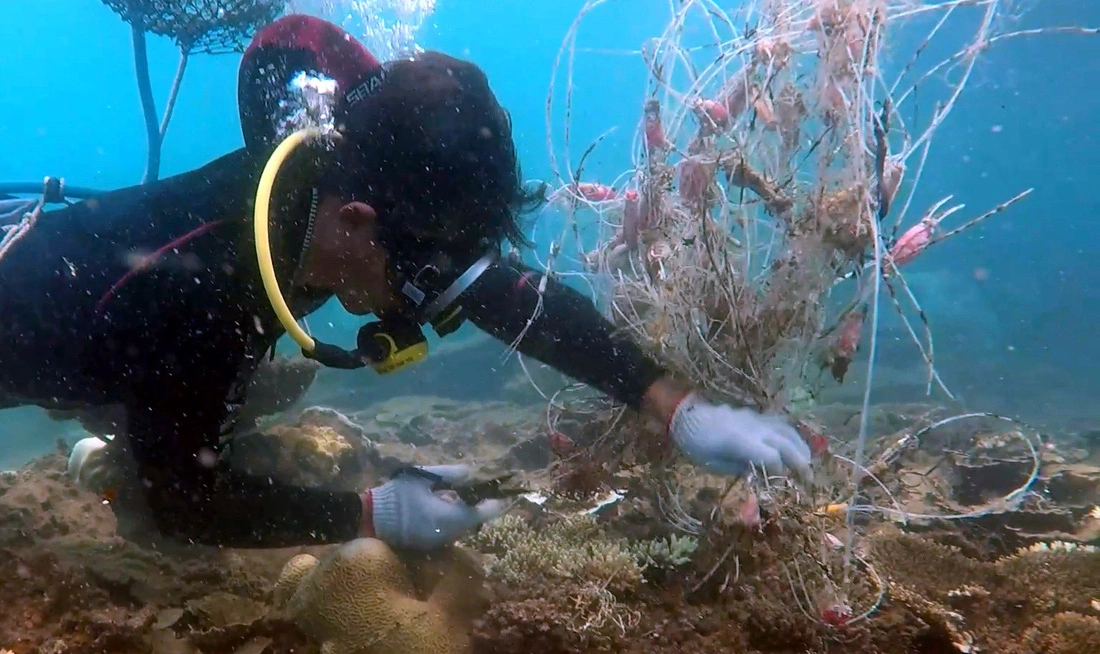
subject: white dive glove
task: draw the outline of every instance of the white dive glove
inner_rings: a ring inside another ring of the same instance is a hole
[[[360,531],[366,535],[372,535],[394,548],[423,551],[433,550],[452,544],[484,523],[500,515],[506,507],[505,502],[495,499],[485,500],[472,507],[455,496],[452,491],[438,489],[442,485],[457,487],[470,479],[472,471],[465,465],[444,465],[411,468],[398,474],[388,482],[365,492],[363,521],[370,521]]]
[[[769,475],[780,474],[785,470],[807,481],[813,478],[810,468],[811,451],[797,431],[784,419],[778,416],[762,414],[748,408],[733,408],[727,405],[714,405],[691,393],[682,400],[675,410],[669,424],[669,434],[674,444],[692,463],[722,474],[742,476],[754,468]]]
[[[82,439],[75,444],[69,456],[67,470],[69,479],[77,486],[102,497],[112,495],[119,487],[123,481],[123,472],[116,458],[118,448],[109,447],[112,441],[93,436]]]

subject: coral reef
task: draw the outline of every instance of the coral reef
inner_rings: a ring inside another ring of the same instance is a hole
[[[1089,654],[1100,651],[1100,618],[1092,615],[1083,615],[1078,613],[1066,612],[1039,620],[1023,633],[1019,643],[1014,647],[1008,644],[1003,651],[1007,654],[1014,654],[1018,652],[1041,652],[1045,654]]]
[[[908,280],[909,264],[933,246],[1007,209],[1029,189],[952,228],[945,221],[964,208],[950,197],[914,208],[930,144],[965,88],[976,61],[993,43],[1045,30],[1001,31],[1013,24],[999,0],[929,4],[899,0],[761,0],[726,14],[715,2],[670,3],[669,29],[640,48],[648,74],[628,169],[613,186],[584,178],[594,142],[575,163],[569,150],[574,108],[566,108],[564,148],[555,143],[561,98],[572,102],[572,79],[547,98],[553,208],[565,214],[543,267],[587,283],[612,321],[684,378],[715,397],[790,413],[818,457],[818,484],[808,488],[762,473],[737,481],[706,476],[672,459],[656,428],[584,389],[537,394],[550,402],[546,414],[524,407],[423,397],[396,398],[364,409],[341,376],[342,411],[311,408],[290,425],[263,424],[263,416],[292,406],[316,373],[303,361],[272,383],[273,404],[257,401],[225,455],[241,468],[313,486],[363,489],[395,465],[463,460],[488,475],[522,469],[533,488],[524,514],[505,517],[468,538],[486,557],[481,565],[461,549],[414,560],[371,538],[309,551],[229,552],[190,547],[144,549],[114,536],[114,519],[96,496],[72,488],[59,457],[48,457],[0,481],[0,647],[23,653],[157,652],[554,654],[580,652],[894,654],[985,651],[1030,654],[1096,652],[1100,619],[1100,567],[1094,542],[1100,533],[1098,463],[1014,420],[982,413],[946,416],[940,406],[873,408],[869,388],[859,405],[834,409],[820,402],[820,391],[850,381],[863,350],[875,351],[880,310],[891,305],[921,364],[922,387],[954,399],[935,366],[931,328]],[[228,30],[191,30],[193,19],[160,2],[173,30],[133,20],[139,78],[147,78],[143,30],[173,34],[182,50],[177,84],[192,50],[236,47],[253,21],[234,15]],[[568,31],[555,65],[573,73],[577,48],[578,25],[605,0],[590,0]],[[145,176],[155,178],[160,164],[156,118],[145,101],[151,147]],[[106,2],[129,21],[140,2]],[[536,370],[533,384],[554,384],[561,377]],[[83,418],[112,432],[113,416]],[[447,383],[470,387],[462,365]],[[957,49],[937,63],[926,53]],[[584,270],[562,270],[571,254]],[[928,100],[945,81],[947,97]]]
[[[879,407],[869,421],[875,434],[867,454],[875,475],[862,480],[866,488],[856,523],[846,523],[847,503],[830,504],[829,488],[852,472],[844,456],[829,453],[820,464],[826,486],[806,494],[793,486],[731,483],[679,466],[622,469],[614,482],[626,499],[579,517],[575,498],[544,492],[527,520],[514,515],[484,529],[470,542],[488,553],[488,575],[494,586],[495,602],[474,637],[479,651],[511,652],[535,642],[543,652],[778,651],[847,652],[980,651],[1040,652],[1054,636],[1048,630],[1054,616],[1064,616],[1084,632],[1100,612],[1096,574],[1100,557],[1081,537],[1095,529],[1096,470],[1070,445],[1046,441],[1040,452],[1027,449],[1031,438],[1017,429],[996,429],[1004,420],[976,414],[966,420],[942,419],[934,406]],[[816,417],[833,450],[842,451],[855,436],[848,408],[820,406]],[[1020,456],[1028,451],[1027,468],[1035,471],[1009,481],[979,472],[960,485],[955,460],[995,466]],[[691,543],[692,554],[668,557],[678,564],[671,575],[645,564],[645,554]],[[602,605],[586,600],[588,589],[606,587]],[[583,527],[584,546],[558,536]],[[850,567],[844,550],[849,528],[855,528]],[[666,537],[670,527],[690,534],[690,540]],[[1024,646],[1016,638],[1027,629],[1032,635]],[[573,427],[566,418],[554,426]],[[633,581],[616,586],[607,579]]]
[[[469,633],[474,619],[482,608],[477,601],[480,573],[477,561],[461,550],[456,549],[442,555],[433,563],[445,569],[425,599],[418,599],[405,565],[389,547],[375,539],[358,539],[336,548],[320,560],[308,554],[299,555],[288,562],[281,575],[275,590],[277,600],[286,599],[282,606],[289,618],[321,643],[323,654],[466,654],[469,650]]]
[[[36,460],[17,473],[0,476],[0,594],[4,599],[0,620],[0,646],[18,654],[99,654],[103,652],[191,654],[201,651],[252,652],[274,651],[310,653],[306,639],[291,624],[267,616],[267,595],[283,561],[291,555],[285,551],[233,552],[182,546],[169,551],[145,549],[115,536],[114,514],[95,495],[73,487],[66,473],[65,452]]]
[[[698,539],[700,548],[683,575],[686,599],[712,608],[748,603],[726,634],[730,648],[822,652],[843,638],[845,651],[966,650],[1007,646],[1008,621],[990,622],[985,632],[959,616],[948,599],[987,597],[999,569],[988,561],[1030,545],[1059,540],[1081,543],[1095,537],[1094,510],[1080,474],[1053,470],[1054,446],[1040,432],[1009,418],[976,412],[945,417],[937,407],[881,432],[870,415],[881,311],[892,311],[922,365],[925,393],[956,399],[936,369],[931,327],[908,279],[909,265],[929,248],[1001,212],[1031,194],[1030,188],[952,228],[946,220],[963,209],[951,196],[917,207],[928,149],[968,83],[975,62],[994,41],[1046,32],[1096,34],[1094,29],[1059,27],[1003,32],[1011,8],[996,0],[973,4],[973,22],[956,22],[958,5],[886,0],[769,0],[741,4],[727,13],[717,4],[691,1],[669,5],[668,25],[639,51],[649,76],[638,105],[630,151],[600,152],[595,174],[586,165],[605,137],[596,138],[576,159],[574,117],[590,113],[571,105],[579,57],[612,50],[580,26],[609,3],[592,0],[584,5],[563,39],[547,99],[548,148],[555,187],[550,208],[565,225],[540,262],[547,272],[585,281],[611,321],[648,349],[678,376],[717,399],[789,413],[819,460],[818,486],[809,489],[755,470],[744,485],[707,477],[660,456],[634,456],[653,431],[619,406],[547,392],[550,434],[562,432],[569,413],[590,424],[570,440],[586,450],[563,458],[556,481],[593,481],[592,466],[636,476],[633,492],[647,503],[636,523],[662,521]],[[921,543],[953,543],[961,556],[945,559],[958,570],[935,570],[959,585],[951,597],[906,582],[921,572],[874,551],[874,527],[896,522]],[[819,417],[821,392],[846,382],[862,354],[868,354],[854,433]],[[908,111],[938,83],[939,70],[958,68],[931,115]],[[518,604],[510,620],[526,619],[529,633],[551,633]],[[623,636],[594,644],[613,651],[642,636],[623,629]],[[956,51],[941,62],[929,61],[926,47],[935,43]],[[623,615],[647,615],[650,599],[641,594]],[[1064,612],[1092,614],[1078,605],[1044,608],[1043,619]],[[616,157],[622,165],[611,182],[596,181]],[[1071,502],[1050,501],[1050,487],[1079,498]],[[707,647],[680,633],[680,645],[693,652]],[[561,636],[546,648],[577,649],[577,643]],[[916,15],[940,19],[929,32]],[[660,629],[644,634],[660,644]]]
[[[362,556],[370,575],[389,565],[387,608],[400,607],[432,624],[448,624],[449,643],[473,653],[688,652],[895,654],[959,651],[959,647],[1020,654],[1089,652],[1100,611],[1099,555],[1080,538],[1016,537],[1012,510],[979,521],[927,520],[870,525],[866,534],[856,534],[851,582],[843,586],[844,515],[820,510],[821,497],[808,504],[788,501],[781,486],[759,492],[759,523],[743,522],[749,487],[695,474],[685,467],[670,469],[662,479],[678,494],[679,520],[670,523],[672,494],[652,494],[653,470],[625,470],[614,476],[614,503],[603,494],[582,498],[554,494],[552,475],[539,473],[529,480],[540,492],[518,510],[470,537],[469,546],[482,551],[488,607],[479,593],[483,574],[468,560],[414,557],[359,543],[344,550]],[[141,548],[114,535],[114,517],[95,495],[74,488],[66,475],[64,455],[51,455],[0,479],[0,587],[6,610],[0,613],[0,646],[19,654],[50,652],[58,654],[238,652],[252,654],[315,654],[330,631],[316,614],[340,594],[380,596],[382,585],[357,583],[325,594],[319,579],[348,562],[329,548],[231,552],[184,546],[160,550]],[[943,455],[946,442],[979,442],[997,431],[982,422],[950,424],[923,436],[924,444],[906,451],[880,470],[880,478],[907,512],[922,506],[927,488],[899,483]],[[1086,505],[1097,497],[1097,467],[1071,446],[1053,443],[1043,451],[1042,485],[1032,487],[1053,512]],[[927,420],[928,406],[881,407],[871,421],[880,437],[871,444],[874,459]],[[497,467],[514,465],[514,447],[545,433],[544,417],[532,407],[527,422],[494,437]],[[353,441],[367,442],[351,418],[332,411],[310,408],[301,422],[330,429]],[[473,416],[434,431],[436,440],[519,417],[514,408],[496,416]],[[852,437],[849,410],[821,405],[817,414],[827,432],[842,440]],[[926,474],[945,501],[957,503],[950,464]],[[1077,534],[1100,516],[1072,510],[1063,526]],[[364,472],[363,484],[378,482],[372,467]],[[968,488],[984,499],[995,489]],[[295,595],[298,614],[286,611]]]
[[[573,580],[609,590],[614,594],[634,590],[643,580],[643,574],[651,571],[670,570],[688,563],[698,544],[694,538],[674,534],[667,537],[632,542],[610,535],[591,513],[583,512],[541,522],[537,528],[528,519],[515,515],[507,515],[485,526],[467,541],[470,546],[486,554],[485,568],[487,576],[514,585],[553,585],[555,581]]]

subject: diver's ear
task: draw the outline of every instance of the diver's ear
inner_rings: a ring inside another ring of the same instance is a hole
[[[350,229],[360,228],[366,226],[373,226],[377,218],[377,214],[371,206],[362,202],[352,202],[342,206],[339,211],[339,215],[341,222]]]

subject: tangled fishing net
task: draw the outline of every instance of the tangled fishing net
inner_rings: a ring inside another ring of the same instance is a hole
[[[103,0],[104,4],[121,17],[124,21],[154,34],[171,38],[184,52],[216,54],[239,51],[257,29],[278,17],[286,5],[286,0]]]
[[[895,309],[923,363],[928,391],[953,399],[935,364],[932,331],[903,271],[926,250],[1008,209],[1032,192],[1028,188],[969,216],[949,192],[929,203],[916,194],[936,135],[964,92],[981,55],[1002,40],[1048,33],[1095,35],[1098,30],[1063,26],[1006,32],[1014,8],[1004,0],[758,0],[731,12],[710,0],[667,2],[670,18],[664,33],[631,54],[644,61],[649,78],[639,99],[629,165],[615,180],[586,179],[586,163],[604,137],[582,149],[573,144],[573,77],[578,51],[607,52],[596,43],[577,42],[583,20],[610,0],[589,0],[573,24],[559,52],[546,112],[551,169],[557,180],[550,210],[563,219],[547,254],[538,261],[550,274],[584,284],[617,327],[642,344],[678,375],[719,398],[792,414],[821,461],[821,487],[806,491],[759,470],[747,482],[752,506],[740,516],[776,537],[770,546],[801,610],[821,624],[849,625],[872,615],[888,588],[858,541],[871,519],[910,524],[975,519],[1027,509],[1035,500],[1043,441],[1038,432],[1009,418],[981,413],[952,416],[932,411],[886,437],[868,438],[879,311]],[[669,523],[712,544],[713,567],[698,584],[729,586],[746,564],[718,510],[703,513],[687,499],[700,475],[670,467],[656,477],[655,501]],[[949,467],[958,472],[974,457],[1020,462],[1020,474],[1003,494],[960,504],[956,491],[935,488],[944,456],[917,473],[930,487],[906,477],[915,461],[937,447],[961,454]],[[868,360],[858,434],[839,440],[811,420],[804,403],[827,384],[842,383],[864,344]],[[549,427],[554,435],[569,416],[601,425],[596,441],[622,461],[630,447],[608,447],[607,440],[636,441],[639,427],[618,408],[589,398],[570,403],[540,390],[550,400]],[[964,34],[947,59],[928,62],[930,44],[937,48]],[[994,439],[991,423],[1006,421],[1015,429]],[[712,498],[711,506],[741,486],[732,482]],[[946,426],[961,422],[972,428],[939,435]],[[920,98],[941,97],[932,109],[916,105]]]

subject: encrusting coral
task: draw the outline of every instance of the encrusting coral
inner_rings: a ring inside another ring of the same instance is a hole
[[[377,539],[363,538],[342,545],[320,560],[308,554],[297,555],[286,564],[274,592],[275,603],[307,634],[321,642],[323,654],[465,654],[470,651],[469,636],[473,621],[482,610],[476,590],[481,584],[480,570],[472,555],[458,548],[441,556],[442,574],[425,599],[420,599],[409,569],[393,550]]]
[[[1046,654],[1093,654],[1100,651],[1100,618],[1069,612],[1064,612],[1039,621],[1031,628],[1024,632],[1019,648],[1020,652],[1042,652]]]
[[[934,629],[946,631],[958,652],[970,652],[977,643],[985,648],[996,645],[1006,652],[1100,652],[1100,624],[1096,602],[1100,595],[1100,557],[1095,548],[1058,543],[1031,547],[994,561],[972,559],[958,550],[920,536],[887,530],[870,537],[871,558],[888,572],[889,600],[908,609]],[[1022,643],[1018,634],[1026,628]]]
[[[318,407],[304,409],[293,423],[273,425],[262,430],[235,436],[226,453],[231,466],[256,475],[268,475],[288,483],[314,487],[354,490],[361,487],[364,474],[374,468],[379,456],[372,443],[359,428],[338,412]]]

